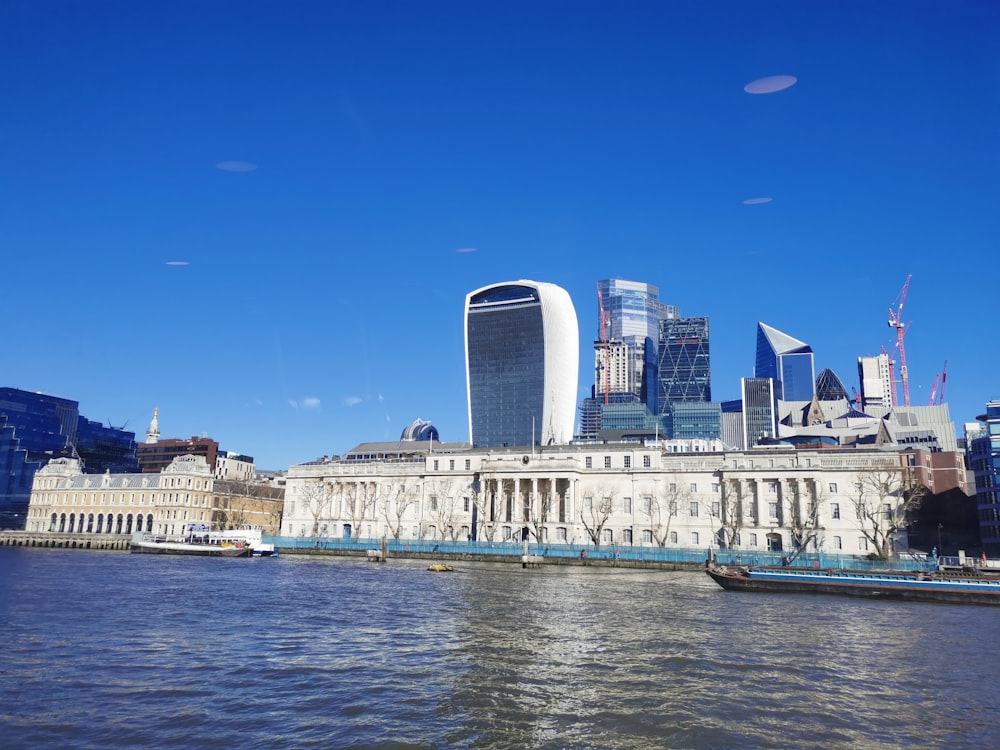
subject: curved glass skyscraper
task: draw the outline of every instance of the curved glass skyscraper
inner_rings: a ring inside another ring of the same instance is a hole
[[[567,443],[573,438],[579,359],[579,332],[576,314],[568,292],[553,284],[521,280],[484,287],[467,294],[465,309],[466,364],[470,441],[476,447],[524,446]]]

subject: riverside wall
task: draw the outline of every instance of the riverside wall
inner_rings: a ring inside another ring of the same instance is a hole
[[[0,547],[17,547],[83,549],[121,551],[129,551],[131,535],[113,534],[105,535],[46,532],[4,531],[0,533]]]

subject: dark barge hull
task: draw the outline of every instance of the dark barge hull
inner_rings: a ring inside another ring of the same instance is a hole
[[[709,576],[725,590],[772,593],[798,593],[835,595],[894,600],[1000,606],[1000,582],[964,579],[921,580],[915,577],[900,576],[896,578],[883,577],[860,581],[834,573],[826,574],[818,572],[795,580],[771,578],[754,578],[743,571],[707,569]]]
[[[170,546],[158,546],[154,544],[132,544],[130,552],[140,554],[152,554],[175,555],[219,557],[233,557],[237,558],[248,557],[252,556],[252,548],[248,547],[243,548],[225,547],[210,545],[193,545],[186,547],[178,545]]]

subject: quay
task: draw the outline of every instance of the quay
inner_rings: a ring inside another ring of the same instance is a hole
[[[1,531],[0,536],[0,547],[17,547],[83,549],[121,551],[129,552],[130,547],[131,534],[100,534],[14,531]]]
[[[542,568],[552,566],[608,567],[670,571],[704,571],[708,558],[720,565],[781,567],[785,552],[772,552],[645,546],[558,544],[529,544],[507,541],[414,540],[265,536],[262,541],[273,544],[280,556],[335,556],[364,558],[381,563],[399,559],[426,560],[436,563],[493,562],[519,565],[524,568]],[[131,535],[45,532],[1,531],[0,547],[65,548],[129,552]],[[936,567],[936,560],[916,558],[876,561],[857,556],[805,553],[798,556],[796,566],[870,571],[893,570],[926,570]]]

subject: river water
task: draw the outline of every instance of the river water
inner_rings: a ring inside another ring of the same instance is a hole
[[[702,573],[549,566],[528,571],[510,564],[460,563],[452,573],[429,573],[426,562],[394,560],[382,565],[349,558],[220,559],[146,556],[75,550],[0,548],[0,744],[5,748],[73,747],[408,748],[991,748],[1000,746],[1000,609],[722,591]]]

